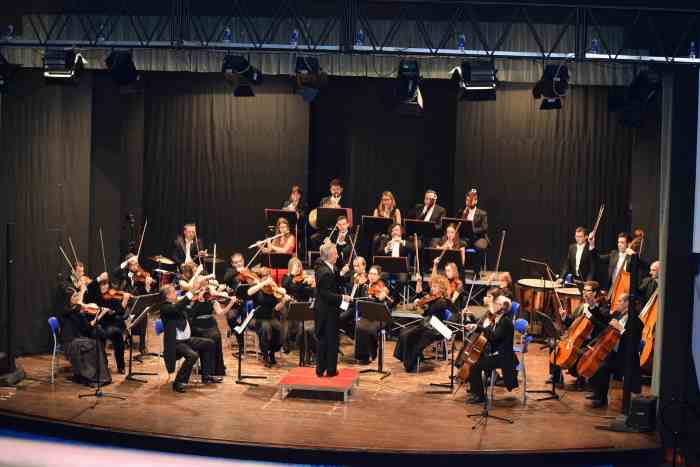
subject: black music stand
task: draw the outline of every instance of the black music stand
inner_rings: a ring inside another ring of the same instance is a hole
[[[96,355],[95,362],[97,385],[94,393],[79,394],[77,398],[82,399],[88,397],[95,397],[97,400],[95,406],[96,406],[99,400],[104,397],[117,399],[126,400],[128,396],[119,395],[119,394],[103,392],[102,390],[100,364],[100,358],[103,357],[105,361],[105,365],[107,365],[105,349],[104,345],[101,343],[99,338],[95,334],[95,351]]]
[[[379,323],[379,344],[377,361],[378,365],[377,369],[364,369],[360,373],[376,372],[382,375],[380,378],[382,380],[391,375],[391,371],[384,371],[383,366],[384,349],[385,331],[386,323],[391,320],[391,314],[386,304],[372,301],[357,300],[358,314],[367,320]]]
[[[297,226],[299,220],[296,211],[292,211],[280,209],[265,208],[265,215],[266,221],[268,226],[275,226],[278,219],[282,218],[286,219],[290,227],[290,230],[295,230]]]
[[[373,258],[373,264],[379,265],[382,269],[383,272],[390,274],[408,274],[409,270],[408,261],[407,257],[376,256],[375,256]],[[408,300],[408,281],[402,285],[404,285],[404,289],[402,293],[402,297],[405,304]]]
[[[458,269],[463,269],[461,250],[457,249],[451,249],[445,250],[438,248],[424,248],[424,264],[430,265],[431,270],[434,263],[434,260],[442,255],[442,258],[438,264],[438,268],[443,268],[447,263],[453,262],[458,265]]]
[[[308,362],[309,353],[308,337],[304,326],[306,321],[314,321],[313,311],[311,307],[311,302],[294,302],[289,304],[289,309],[287,315],[287,320],[294,321],[300,321],[303,335],[305,353],[307,362]],[[300,367],[305,366],[304,353],[300,349],[299,364]]]
[[[375,235],[380,234],[386,234],[390,226],[394,223],[393,219],[389,218],[374,216],[370,216],[362,215],[362,226],[368,238],[373,239]]]
[[[445,232],[447,227],[451,224],[454,224],[455,226],[460,225],[459,231],[460,237],[465,238],[469,237],[469,233],[473,234],[473,224],[472,222],[462,218],[444,217],[441,220],[441,226],[442,232]]]
[[[283,253],[264,253],[259,256],[261,262],[260,264],[269,268],[276,269],[287,269],[289,260],[292,258],[293,254]]]
[[[245,336],[242,340],[243,344],[243,349],[240,349],[238,353],[238,366],[236,384],[241,384],[256,387],[259,385],[257,384],[245,381],[245,379],[267,379],[267,376],[257,375],[242,375],[242,357],[245,352]],[[247,316],[241,325],[234,328],[234,332],[242,336],[246,331],[250,322],[253,318],[256,310],[254,308]]]
[[[422,239],[431,238],[435,237],[436,231],[436,226],[434,223],[416,219],[405,219],[404,223],[406,232],[406,237],[416,234]],[[431,242],[427,242],[428,245]]]
[[[137,316],[129,324],[126,328],[129,342],[129,366],[127,375],[125,380],[147,383],[148,382],[135,376],[154,376],[158,373],[146,372],[136,372],[132,371],[133,364],[133,360],[139,358],[133,356],[133,339],[132,328],[137,325],[148,316],[149,312],[158,310],[162,302],[159,292],[154,294],[144,295],[136,297],[129,314]],[[144,330],[147,334],[148,329]]]
[[[349,209],[345,208],[317,208],[317,222],[318,230],[322,231],[326,229],[332,229],[336,224],[338,217],[343,216],[348,217],[348,213]]]

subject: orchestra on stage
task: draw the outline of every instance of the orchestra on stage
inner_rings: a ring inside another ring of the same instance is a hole
[[[112,376],[105,349],[109,341],[117,374],[131,374],[131,365],[157,347],[147,343],[150,328],[162,335],[161,356],[169,373],[174,374],[172,390],[186,393],[195,368],[202,383],[216,385],[227,375],[224,356],[230,338],[239,356],[245,354],[246,334],[254,336],[255,349],[268,369],[278,364],[277,358],[298,350],[300,365],[315,364],[317,377],[334,377],[339,365],[377,366],[384,375],[383,360],[394,357],[407,373],[419,372],[428,348],[443,354],[456,388],[466,387],[466,403],[484,404],[487,385],[502,384],[508,391],[517,387],[519,358],[513,345],[525,335],[540,336],[549,349],[549,383],[560,388],[567,373],[581,389],[589,388],[592,409],[607,406],[610,380],[634,373],[625,371],[627,348],[639,348],[639,373],[650,373],[652,363],[660,262],[644,260],[644,232],[619,233],[614,251],[599,251],[596,233],[605,213],[603,205],[591,227],[573,227],[574,242],[562,250],[561,267],[554,270],[545,262],[524,259],[537,274],[514,281],[509,272],[499,270],[506,232],[489,232],[488,213],[479,206],[476,188],[465,192],[465,203],[452,218],[438,202],[438,192],[426,190],[422,204],[401,211],[391,190],[382,192],[372,213],[353,217],[340,180],[331,180],[328,194],[312,210],[295,184],[279,209],[266,209],[268,234],[245,250],[223,257],[214,242],[204,242],[194,222],[185,224],[171,245],[156,256],[142,257],[143,237],[149,234],[147,222],[122,263],[110,270],[101,244],[103,266],[90,278],[70,239],[70,249],[58,247],[69,271],[60,282],[60,338],[76,382],[90,385],[110,383]],[[352,342],[353,353],[338,356],[342,342]],[[393,354],[384,351],[386,340],[395,340]],[[229,327],[222,334],[217,317]],[[633,391],[640,391],[638,378],[632,382]]]

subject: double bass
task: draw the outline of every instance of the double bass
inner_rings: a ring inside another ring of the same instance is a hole
[[[622,267],[619,272],[609,291],[608,296],[611,307],[615,305],[619,296],[630,292],[631,274]],[[638,254],[642,253],[645,236],[644,230],[639,229],[635,229],[635,236],[629,246],[633,250]],[[629,261],[627,257],[626,263]]]
[[[641,340],[643,343],[642,350],[640,354],[640,368],[647,373],[651,372],[653,364],[653,352],[655,340],[655,329],[657,320],[658,290],[656,290],[651,297],[641,312],[639,317],[643,324],[643,329],[641,335]]]

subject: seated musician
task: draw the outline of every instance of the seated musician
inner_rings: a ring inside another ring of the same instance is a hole
[[[174,242],[173,249],[171,254],[172,258],[178,266],[184,263],[193,263],[197,257],[206,255],[208,253],[204,248],[204,243],[201,237],[197,238],[196,224],[192,223],[184,224],[182,234],[178,236]]]
[[[72,264],[73,271],[68,277],[61,275],[62,279],[59,285],[64,291],[68,291],[70,289],[79,290],[83,285],[88,285],[91,281],[89,277],[85,273],[85,265],[81,261],[77,261]]]
[[[227,300],[225,305],[219,302],[218,298],[229,298],[224,294],[219,294],[214,287],[208,285],[208,279],[201,277],[196,280],[196,283],[192,290],[198,290],[198,300],[192,303],[190,308],[187,309],[188,319],[191,324],[192,337],[206,338],[212,340],[214,344],[212,355],[212,368],[211,375],[214,382],[218,383],[222,382],[222,378],[226,373],[226,369],[224,364],[222,344],[222,337],[215,316],[219,316],[226,315],[235,304],[235,299]]]
[[[460,251],[462,267],[465,263],[465,256],[466,244],[460,239],[456,224],[449,224],[446,228],[443,237],[439,239],[435,239],[433,242],[433,247],[440,249],[458,250]]]
[[[73,373],[73,381],[81,384],[92,385],[97,384],[99,375],[100,384],[110,384],[111,378],[107,365],[107,360],[102,343],[96,339],[95,330],[90,324],[92,318],[84,313],[83,295],[87,292],[84,285],[81,290],[70,289],[64,290],[65,300],[62,312],[59,317],[60,331],[60,337],[66,357],[70,361]],[[103,371],[97,372],[95,365],[97,361]]]
[[[356,358],[360,364],[366,365],[377,358],[378,340],[378,335],[381,323],[368,320],[361,316],[357,323],[356,344]],[[368,282],[365,289],[366,297],[373,301],[382,303],[390,301],[389,290],[381,279],[381,267],[377,265],[373,265],[369,270],[367,276]]]
[[[275,253],[292,254],[296,249],[296,237],[290,230],[290,226],[286,218],[279,218],[276,223],[275,235],[282,235],[268,242],[262,249],[262,253]],[[282,277],[287,273],[287,269],[278,269],[272,268],[271,273],[273,278],[278,285],[281,284]]]
[[[557,282],[559,286],[570,274],[574,281],[589,281],[594,279],[595,275],[595,263],[593,258],[591,245],[589,244],[588,233],[584,227],[577,227],[575,231],[575,243],[569,245],[567,256],[562,267],[560,277]]]
[[[377,245],[374,252],[378,256],[386,256],[411,258],[415,253],[416,242],[409,239],[404,238],[404,230],[402,224],[392,224],[388,230],[388,235],[381,235],[377,240]],[[396,282],[401,286],[407,283],[409,278],[407,273],[393,274],[387,279],[391,282]],[[420,248],[420,243],[417,244],[418,248]],[[409,263],[412,261],[409,259]]]
[[[469,378],[470,386],[469,390],[470,396],[466,402],[472,404],[484,404],[485,396],[483,381],[483,374],[489,375],[493,369],[501,369],[505,385],[509,391],[518,386],[515,367],[516,363],[513,347],[514,328],[512,320],[507,319],[504,315],[510,312],[511,302],[507,297],[500,295],[493,304],[491,314],[481,325],[475,324],[468,324],[467,331],[482,331],[487,338],[489,346],[489,352],[483,353],[470,372]]]
[[[133,296],[137,296],[151,293],[157,282],[139,265],[139,258],[130,252],[126,257],[125,261],[120,264],[120,267],[113,272],[112,277],[117,283],[117,289],[128,293]],[[148,323],[146,319],[142,319],[133,329],[133,334],[139,336],[139,353],[146,353],[146,334]]]
[[[101,309],[105,308],[111,310],[102,317],[95,327],[96,335],[104,342],[108,339],[112,344],[117,371],[121,374],[125,373],[124,343],[125,321],[127,317],[128,303],[131,297],[128,293],[124,292],[121,299],[112,298],[109,293],[110,287],[108,274],[104,272],[88,285],[85,300],[89,303],[94,303]]]
[[[183,294],[193,289],[196,281],[200,278],[203,271],[203,266],[192,263],[185,263],[180,266],[180,274],[177,281],[177,287]]]
[[[308,210],[308,207],[303,199],[303,194],[300,185],[293,185],[288,199],[283,202],[282,206],[282,210],[293,211],[297,213],[297,219],[302,220],[305,216]]]
[[[501,290],[502,294],[512,300],[515,295],[515,290],[513,280],[510,272],[499,272],[496,278],[498,282],[498,286]]]
[[[266,367],[270,367],[276,363],[275,352],[279,351],[281,347],[281,325],[279,317],[285,304],[285,299],[279,300],[274,296],[274,288],[276,288],[276,284],[271,275],[270,269],[265,267],[259,267],[254,270],[261,280],[258,283],[251,285],[247,292],[250,297],[252,297],[255,305],[255,329],[259,339],[260,347]]]
[[[639,342],[632,342],[632,325],[641,330],[643,324],[639,318],[635,318],[635,322],[630,321],[628,313],[629,303],[629,294],[620,294],[612,314],[614,318],[608,324],[618,329],[622,334],[618,343],[613,351],[609,353],[596,373],[590,378],[589,382],[593,389],[593,394],[587,398],[592,401],[591,408],[601,408],[608,405],[608,393],[611,375],[621,380],[624,374],[626,349],[631,346],[639,350]],[[638,377],[632,387],[632,392],[637,394],[642,390]],[[593,341],[590,345],[594,345]]]
[[[445,208],[437,204],[438,195],[436,191],[429,189],[425,191],[423,203],[416,206],[410,218],[431,222],[439,226],[442,218],[446,216],[446,212]]]
[[[448,296],[448,280],[443,276],[431,276],[430,283],[430,292],[421,299],[416,299],[413,305],[426,307],[423,314],[424,318],[420,323],[414,327],[402,330],[395,348],[394,357],[403,362],[404,367],[407,372],[416,372],[418,359],[422,357],[423,350],[432,343],[442,339],[441,335],[428,324],[430,316],[434,316],[444,321],[453,310],[453,305]]]
[[[192,369],[197,361],[201,359],[202,382],[208,384],[216,382],[216,378],[212,378],[214,343],[211,339],[192,336],[192,331],[187,318],[187,307],[193,302],[199,301],[199,297],[195,296],[192,291],[187,293],[183,299],[178,300],[174,285],[165,285],[159,290],[165,303],[160,307],[160,315],[165,328],[164,335],[164,351],[163,355],[168,373],[173,373],[176,367],[176,363],[179,358],[184,358],[184,362],[180,366],[172,386],[174,391],[181,393],[185,391],[185,387],[189,380]]]
[[[236,301],[231,309],[227,312],[226,317],[230,331],[236,338],[238,343],[239,349],[243,349],[243,335],[235,332],[234,328],[241,324],[243,317],[243,304],[247,297],[243,288],[238,287],[244,285],[239,279],[239,273],[245,269],[245,259],[242,253],[236,252],[230,256],[230,265],[232,266],[227,269],[221,282],[229,288],[229,294],[235,295],[239,300]]]
[[[503,292],[500,287],[491,287],[485,293],[482,301],[484,305],[487,309],[491,309],[496,300]],[[480,317],[476,316],[473,311],[469,309],[468,304],[461,311],[465,318],[465,323],[469,324],[472,323],[476,323]]]
[[[340,271],[341,286],[347,294],[351,294],[354,289],[354,297],[363,297],[367,296],[366,289],[368,281],[368,277],[366,271],[366,261],[364,257],[358,256],[353,260],[352,267],[352,271],[347,263]],[[354,337],[356,328],[354,307],[350,307],[346,310],[341,312],[339,317],[338,326],[348,337]]]
[[[329,190],[329,196],[322,198],[320,202],[320,207],[330,207],[337,208],[342,207],[341,201],[344,189],[342,183],[338,178],[335,178],[330,181]]]
[[[469,238],[467,237],[468,245],[477,251],[472,265],[474,270],[478,273],[481,269],[484,258],[484,251],[488,248],[490,241],[488,234],[488,215],[486,211],[477,207],[478,199],[477,190],[473,188],[465,195],[465,207],[457,212],[455,217],[464,219],[471,223],[471,230]]]
[[[448,297],[452,303],[458,305],[463,292],[463,284],[460,278],[459,271],[456,264],[453,261],[445,265],[445,276],[448,280]],[[437,274],[438,258],[435,258],[433,266],[433,274]]]
[[[657,289],[658,287],[658,281],[660,266],[660,261],[657,260],[651,263],[649,270],[649,276],[645,277],[640,283],[639,290],[643,303],[646,304]]]
[[[395,198],[392,192],[388,191],[384,191],[381,196],[380,202],[373,212],[373,217],[381,217],[391,219],[393,223],[401,225],[401,221],[402,219],[400,210],[397,207]]]
[[[305,274],[301,260],[296,257],[292,257],[288,264],[288,273],[282,280],[282,286],[293,300],[299,302],[305,302],[310,300],[314,295],[315,281],[313,276]],[[282,323],[281,335],[283,348],[287,354],[289,350],[289,341],[292,336],[296,336],[296,344],[300,351],[302,361],[306,361],[309,354],[316,352],[317,346],[317,341],[314,330],[314,322],[289,321],[285,319]],[[305,342],[309,343],[309,349],[305,348]],[[303,334],[306,333],[306,341]]]

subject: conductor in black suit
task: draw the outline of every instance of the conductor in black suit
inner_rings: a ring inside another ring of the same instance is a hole
[[[577,227],[575,231],[575,243],[569,245],[567,257],[562,267],[560,276],[562,280],[566,280],[567,275],[571,274],[575,280],[584,281],[589,281],[594,280],[595,272],[595,264],[591,248],[587,239],[588,233],[584,227]]]
[[[335,244],[327,243],[320,246],[320,257],[315,269],[316,290],[314,308],[315,331],[319,344],[316,373],[320,378],[325,372],[328,377],[337,376],[338,328],[339,308],[342,301],[350,302],[349,296],[339,294],[339,275],[335,268],[338,255]]]
[[[203,246],[203,242],[201,238],[197,238],[196,231],[196,225],[192,223],[184,224],[182,235],[179,235],[174,242],[172,254],[172,258],[178,266],[184,263],[192,263],[198,255],[206,255],[206,251]]]

